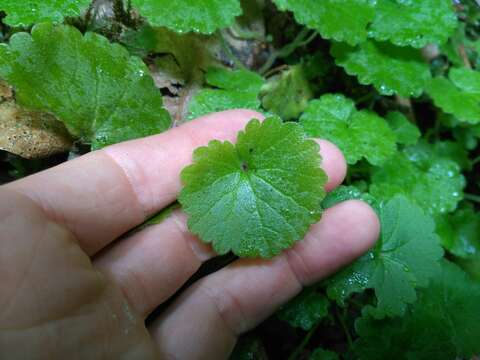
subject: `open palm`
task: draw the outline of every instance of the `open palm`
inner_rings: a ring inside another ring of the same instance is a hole
[[[237,336],[255,326],[301,290],[302,286],[318,281],[359,256],[373,244],[378,234],[378,220],[368,205],[358,201],[344,202],[326,211],[321,221],[294,248],[271,260],[241,259],[193,284],[147,328],[144,320],[151,312],[175,293],[198,269],[202,263],[215,255],[209,247],[202,244],[187,231],[185,217],[179,209],[160,224],[152,226],[129,237],[116,241],[120,236],[174,201],[180,189],[179,172],[190,162],[193,149],[215,138],[234,141],[236,134],[256,113],[241,110],[213,114],[153,137],[116,145],[90,154],[47,171],[4,186],[0,188],[0,359],[226,359],[233,348]],[[343,157],[336,147],[325,141],[320,141],[324,169],[330,178],[326,190],[331,190],[343,180],[346,167]]]

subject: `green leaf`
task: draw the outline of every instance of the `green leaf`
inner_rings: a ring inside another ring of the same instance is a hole
[[[337,204],[349,200],[361,200],[367,203],[378,213],[380,213],[380,204],[374,197],[367,193],[360,191],[357,187],[353,186],[340,186],[328,193],[322,203],[322,208],[328,208],[332,207]]]
[[[437,232],[440,237],[443,247],[456,256],[464,258],[474,258],[480,255],[480,214],[476,212],[471,208],[464,208],[458,210],[452,214],[439,216],[436,218]]]
[[[429,168],[431,164],[431,159],[435,158],[440,159],[445,159],[456,162],[462,169],[470,169],[471,165],[471,162],[468,156],[468,152],[457,142],[451,141],[438,141],[432,144],[429,143],[424,140],[421,140],[414,146],[405,147],[404,152],[410,160],[417,164],[420,168],[425,169]]]
[[[309,357],[308,359],[311,360],[339,360],[339,355],[336,353],[332,351],[325,350],[321,348],[316,348]]]
[[[412,123],[401,113],[397,111],[387,113],[386,118],[390,126],[394,132],[396,136],[397,143],[408,145],[413,145],[417,143],[421,135],[420,131],[417,126]]]
[[[403,197],[396,197],[383,206],[380,213],[381,229],[381,237],[374,249],[329,280],[327,290],[328,296],[342,304],[352,293],[371,288],[375,290],[377,301],[377,306],[374,310],[376,317],[402,315],[408,303],[413,303],[416,299],[416,288],[426,286],[430,278],[435,275],[438,270],[438,261],[443,254],[438,238],[434,231],[435,224],[432,218],[424,213],[420,208]]]
[[[207,84],[217,89],[202,89],[191,101],[189,105],[189,113],[188,118],[193,119],[203,115],[215,112],[232,109],[247,109],[258,110],[260,107],[259,93],[264,83],[264,79],[256,73],[245,70],[229,70],[221,68],[210,68],[206,75]]]
[[[242,11],[239,0],[136,0],[132,0],[132,5],[140,11],[140,14],[147,18],[151,25],[167,27],[177,32],[197,32],[209,34],[214,32],[218,29],[224,28],[233,24],[235,17],[241,15]]]
[[[454,115],[461,121],[473,124],[480,123],[480,72],[474,70],[463,68],[452,68],[449,74],[450,80],[443,77],[437,77],[430,80],[427,86],[426,90],[428,94],[433,100],[435,104],[445,112]]]
[[[325,195],[324,186],[326,182],[326,175],[320,167],[319,145],[315,142],[306,139],[301,127],[295,123],[283,123],[277,118],[270,118],[261,123],[257,120],[250,121],[245,130],[239,133],[236,146],[228,142],[211,141],[207,147],[201,147],[194,152],[193,164],[185,168],[181,175],[184,186],[179,198],[184,210],[189,215],[188,226],[192,232],[199,235],[203,241],[212,244],[217,253],[222,254],[232,251],[238,256],[247,257],[271,257],[277,255],[280,251],[293,245],[295,241],[302,239],[309,227],[318,221],[321,215],[320,203]]]
[[[307,109],[301,117],[300,122],[309,136],[326,139],[336,144],[343,152],[349,164],[354,164],[364,157],[372,164],[380,165],[396,152],[395,135],[384,119],[372,112],[366,110],[356,111],[353,101],[339,94],[325,94],[320,99],[311,101]]]
[[[463,147],[464,150],[473,150],[477,147],[478,143],[478,139],[480,134],[480,124],[473,126],[459,126],[452,129],[453,135],[456,141],[456,145]],[[468,168],[471,168],[473,162],[468,159]]]
[[[369,35],[380,41],[390,41],[395,44],[401,46],[412,46],[416,48],[421,48],[430,43],[434,43],[441,44],[446,42],[457,26],[457,19],[453,5],[450,0],[423,0],[419,1],[385,0],[378,0],[375,13],[375,18],[370,27]]]
[[[459,165],[452,160],[436,156],[430,158],[424,157],[425,152],[418,148],[408,148],[402,153],[396,155],[381,168],[374,169],[371,182],[370,193],[378,199],[384,200],[392,198],[399,194],[403,195],[419,205],[427,212],[434,215],[447,213],[455,210],[459,201],[463,198],[463,189],[465,185],[465,178],[461,175]]]
[[[125,49],[118,45],[110,44],[106,38],[93,33],[82,34],[71,26],[55,26],[45,23],[33,27],[31,35],[26,33],[18,33],[12,36],[9,45],[0,45],[0,76],[7,80],[15,88],[17,101],[25,107],[52,113],[65,124],[70,133],[86,142],[91,142],[94,149],[123,141],[146,136],[162,132],[170,127],[170,116],[162,107],[162,98],[148,73],[148,68],[139,58],[131,57]]]
[[[430,78],[430,71],[428,66],[423,59],[419,51],[415,49],[406,47],[398,47],[391,44],[372,41],[367,41],[355,47],[342,43],[334,43],[331,50],[332,55],[335,59],[337,65],[342,66],[349,75],[357,76],[360,83],[364,85],[374,85],[379,92],[384,95],[389,95],[398,94],[404,97],[417,97],[421,95],[427,82]]]
[[[321,319],[327,316],[328,312],[329,302],[325,296],[316,292],[315,288],[308,288],[304,290],[296,297],[284,306],[277,312],[277,316],[282,320],[287,322],[294,327],[299,327],[306,331],[311,329],[320,322]]]
[[[402,319],[377,321],[366,315],[356,321],[356,328],[361,338],[355,342],[355,350],[361,360],[382,360],[387,358],[425,360],[435,359],[440,360],[448,360],[459,358],[469,359],[480,352],[480,312],[478,308],[480,301],[480,285],[472,280],[454,264],[443,260],[440,274],[433,278],[429,287],[419,292],[419,299],[407,312]]]
[[[249,334],[240,337],[229,359],[230,360],[268,360],[265,348],[260,338],[254,336],[254,335]]]
[[[36,23],[49,21],[58,23],[63,21],[65,17],[75,17],[80,16],[83,11],[86,10],[91,1],[92,0],[2,0],[0,3],[0,10],[5,12],[7,16],[4,20],[5,23],[11,26],[18,27],[26,27]]]
[[[286,121],[295,119],[307,108],[309,100],[313,99],[313,93],[306,75],[304,66],[300,65],[296,65],[283,72],[282,74],[272,78],[262,87],[261,96],[262,105],[267,110],[279,116]]]
[[[458,22],[458,25],[455,31],[450,38],[448,42],[441,44],[440,49],[441,51],[447,58],[452,64],[453,66],[457,66],[461,67],[464,63],[462,58],[459,52],[459,48],[464,45],[467,40],[466,35],[466,24],[462,22]]]
[[[293,12],[298,23],[303,24],[318,31],[325,38],[340,41],[344,41],[352,45],[355,45],[366,40],[367,36],[367,25],[374,19],[375,11],[375,1],[371,0],[324,0],[320,1],[314,0],[272,0],[282,10],[288,10]]]

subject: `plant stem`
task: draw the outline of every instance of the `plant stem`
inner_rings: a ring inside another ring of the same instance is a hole
[[[313,41],[318,34],[315,31],[309,35],[310,29],[304,28],[290,44],[288,44],[282,48],[273,52],[272,53],[264,65],[260,68],[259,73],[264,74],[269,70],[278,58],[283,58],[288,56],[294,52],[297,48],[308,45],[312,41]]]
[[[473,166],[480,162],[480,156],[478,156],[472,160],[472,166]]]
[[[260,41],[264,40],[264,35],[254,31],[246,30],[242,29],[237,23],[233,24],[229,32],[234,38],[242,40],[256,40]]]
[[[360,97],[355,101],[357,105],[358,104],[363,103],[363,102],[372,100],[376,95],[371,91],[366,94]]]
[[[288,360],[293,360],[297,359],[308,343],[320,324],[320,322],[319,322],[309,331],[302,341],[295,349],[292,354],[288,357]]]
[[[480,196],[473,194],[465,193],[464,195],[464,199],[467,200],[474,201],[472,202],[480,203]]]
[[[458,48],[458,51],[462,59],[464,64],[468,69],[472,69],[472,66],[468,58],[464,44],[460,44]]]
[[[267,72],[264,75],[265,78],[268,78],[277,73],[284,70],[286,70],[291,66],[284,64],[283,64],[271,69]]]
[[[353,341],[349,330],[344,320],[343,315],[340,314],[339,309],[340,308],[336,307],[336,315],[343,330],[347,339],[347,342],[350,350],[351,349],[353,348]]]

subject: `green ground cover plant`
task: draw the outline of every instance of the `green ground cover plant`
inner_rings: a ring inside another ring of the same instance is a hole
[[[480,150],[480,4],[479,0],[133,0],[0,0],[0,183],[4,183],[111,144],[155,134],[215,111],[247,108],[266,114],[264,123],[254,118],[238,136],[235,144],[215,140],[193,152],[194,162],[182,171],[183,189],[177,203],[189,217],[189,229],[223,256],[212,262],[219,267],[237,256],[269,258],[294,245],[322,215],[322,211],[344,200],[359,199],[368,202],[377,212],[382,228],[378,243],[358,260],[329,278],[310,287],[239,341],[231,359],[470,359],[480,354]],[[329,139],[343,151],[349,167],[345,184],[327,195],[318,144],[309,138]],[[170,216],[167,210],[141,226],[145,227]]]

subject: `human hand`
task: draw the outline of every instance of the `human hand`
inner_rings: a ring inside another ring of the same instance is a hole
[[[177,299],[147,328],[144,319],[171,296],[193,275],[203,262],[216,255],[187,231],[185,215],[179,209],[160,224],[149,227],[127,238],[113,242],[120,236],[174,201],[181,187],[178,173],[190,162],[193,150],[213,139],[234,141],[236,135],[256,113],[242,110],[213,114],[156,136],[109,147],[0,188],[0,359],[137,359],[226,359],[239,335],[255,326],[300,291],[302,287],[326,277],[370,248],[378,236],[379,228],[378,218],[367,204],[357,201],[347,201],[325,211],[321,221],[313,226],[303,241],[272,260],[241,259],[195,283]],[[327,191],[342,183],[346,170],[345,160],[337,148],[328,142],[320,141],[324,169],[329,177]]]

